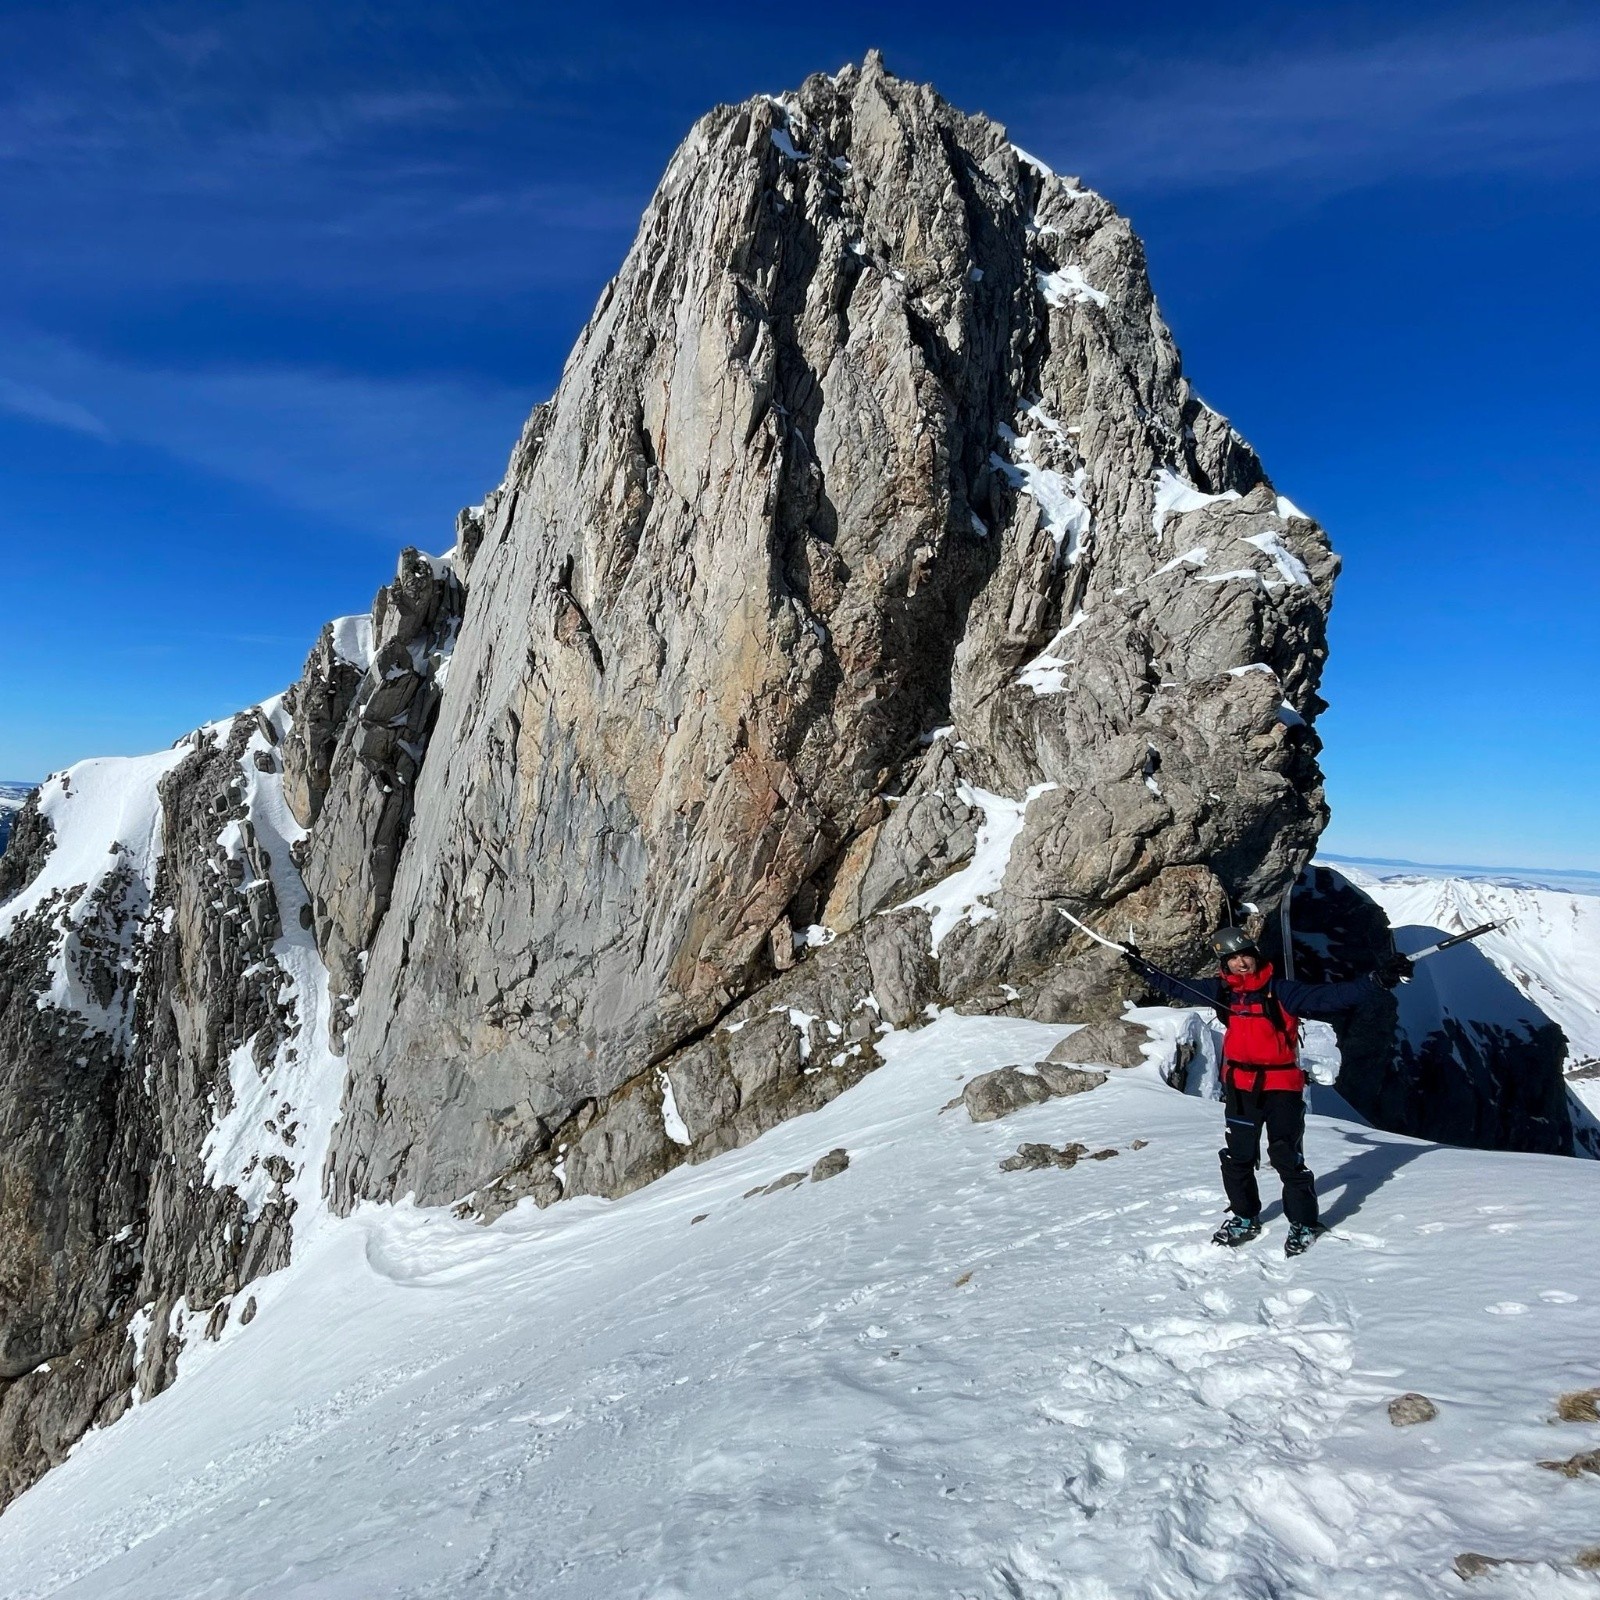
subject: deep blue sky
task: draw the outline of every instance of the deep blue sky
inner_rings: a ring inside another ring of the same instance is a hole
[[[144,750],[284,685],[328,616],[365,608],[403,542],[446,548],[457,509],[497,481],[525,410],[545,395],[678,139],[709,104],[782,89],[881,46],[891,68],[1006,122],[1017,142],[1110,195],[1145,236],[1157,291],[1200,391],[1256,444],[1279,487],[1325,523],[1344,556],[1323,725],[1336,850],[1437,860],[1600,868],[1595,371],[1600,368],[1600,11],[1595,6],[1168,4],[982,9],[966,4],[541,8],[523,5],[184,4],[147,6],[9,2],[0,17],[0,545],[9,646],[0,660],[0,777],[33,777],[88,754]]]

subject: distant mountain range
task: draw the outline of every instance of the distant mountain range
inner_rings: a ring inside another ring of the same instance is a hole
[[[1600,894],[1600,872],[1583,869],[1545,869],[1421,863],[1402,858],[1367,857],[1344,855],[1319,850],[1316,859],[1339,866],[1354,866],[1383,879],[1402,875],[1436,878],[1456,878],[1561,890],[1582,894]]]

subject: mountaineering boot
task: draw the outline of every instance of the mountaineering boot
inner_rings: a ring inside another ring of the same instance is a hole
[[[1304,1253],[1317,1238],[1327,1230],[1321,1226],[1294,1222],[1289,1228],[1285,1246],[1285,1256],[1293,1257]]]
[[[1212,1243],[1224,1247],[1236,1247],[1257,1238],[1261,1232],[1260,1217],[1247,1217],[1234,1214],[1229,1216],[1212,1237]]]

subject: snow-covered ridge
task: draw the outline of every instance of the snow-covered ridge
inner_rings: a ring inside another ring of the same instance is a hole
[[[1382,880],[1423,879],[1457,879],[1475,882],[1485,882],[1504,887],[1551,890],[1582,895],[1600,895],[1600,872],[1590,870],[1486,867],[1461,864],[1428,864],[1406,860],[1338,855],[1319,851],[1319,860],[1342,872],[1348,867]]]
[[[40,788],[39,811],[52,828],[52,846],[36,876],[0,907],[0,941],[8,937],[20,920],[50,905],[55,934],[48,963],[49,984],[39,1001],[81,1015],[95,1031],[123,1038],[131,1016],[134,983],[125,981],[107,1004],[86,977],[83,938],[86,925],[92,925],[96,965],[104,964],[108,940],[116,945],[118,966],[131,973],[136,942],[141,938],[162,849],[159,781],[189,753],[182,746],[148,756],[103,758],[81,762],[48,778]]]
[[[1453,934],[1488,922],[1509,919],[1508,925],[1474,941],[1474,948],[1491,962],[1528,1005],[1526,1010],[1504,1019],[1508,1024],[1549,1019],[1559,1024],[1569,1040],[1568,1073],[1600,1061],[1600,896],[1483,880],[1431,877],[1399,871],[1382,875],[1340,861],[1336,868],[1382,907],[1396,930],[1397,946],[1414,949],[1434,941],[1423,934],[1434,929]],[[1482,1012],[1481,993],[1458,996],[1436,984],[1436,998],[1445,1014]],[[1447,955],[1421,969],[1431,979],[1448,972]],[[1594,1109],[1600,1102],[1600,1094],[1589,1091],[1585,1097]]]
[[[53,845],[38,875],[0,908],[0,938],[4,938],[19,920],[61,891],[74,890],[68,914],[79,912],[122,858],[151,889],[161,849],[160,808],[156,790],[161,776],[181,761],[188,751],[182,746],[147,756],[90,759],[50,776],[40,788],[39,810],[52,826]]]
[[[297,1266],[262,1285],[256,1321],[198,1347],[186,1381],[85,1444],[0,1519],[0,1566],[8,1599],[189,1600],[216,1594],[528,1594],[571,1600],[618,1596],[859,1592],[1195,1600],[1247,1594],[1421,1600],[1458,1592],[1453,1565],[1468,1550],[1519,1560],[1473,1585],[1505,1600],[1581,1600],[1593,1587],[1572,1559],[1594,1541],[1589,1489],[1535,1466],[1592,1444],[1583,1425],[1553,1421],[1557,1396],[1591,1382],[1600,1288],[1589,1266],[1593,1168],[1566,1160],[1443,1149],[1362,1127],[1324,1095],[1306,1144],[1335,1231],[1300,1263],[1283,1260],[1279,1217],[1256,1247],[1224,1253],[1205,1241],[1219,1214],[1216,1103],[1170,1092],[1152,1065],[1114,1073],[1103,1088],[980,1125],[943,1106],[974,1073],[1037,1060],[1071,1028],[945,1013],[927,1029],[883,1038],[884,1066],[835,1102],[705,1166],[682,1168],[626,1200],[519,1208],[488,1229],[409,1205],[369,1208],[325,1233]],[[1070,1171],[1001,1172],[999,1163],[1026,1140],[1092,1151]],[[838,1177],[752,1194],[837,1147],[850,1157]],[[1396,1430],[1387,1404],[1409,1390],[1433,1399],[1434,1421]],[[528,1329],[560,1329],[530,1359]]]

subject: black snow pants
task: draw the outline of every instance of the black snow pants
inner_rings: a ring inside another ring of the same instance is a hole
[[[1314,1176],[1303,1161],[1304,1113],[1303,1092],[1296,1090],[1242,1090],[1228,1083],[1224,1092],[1226,1144],[1220,1154],[1223,1181],[1230,1209],[1239,1216],[1258,1217],[1262,1207],[1256,1175],[1263,1126],[1266,1132],[1268,1157],[1283,1183],[1283,1211],[1288,1222],[1317,1226],[1318,1210]]]

